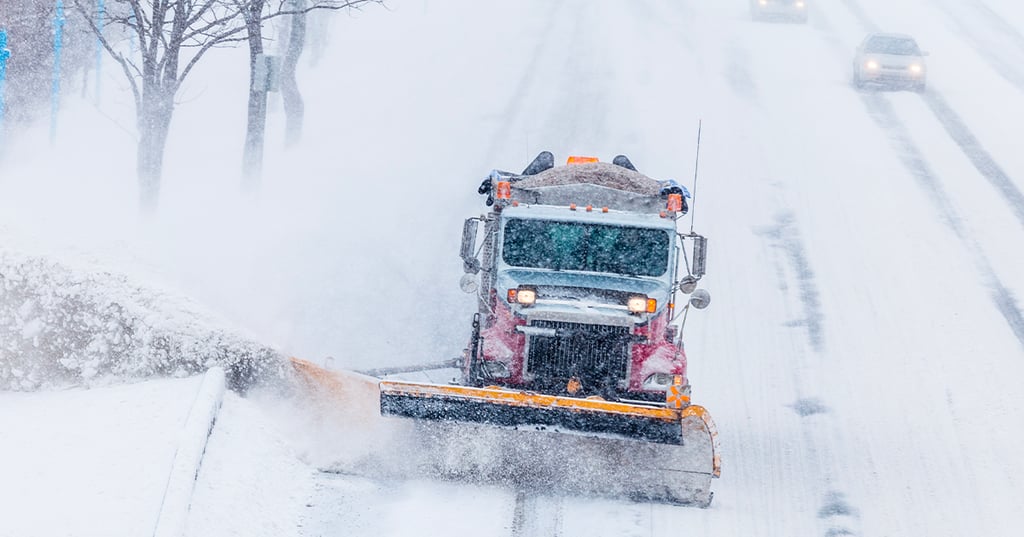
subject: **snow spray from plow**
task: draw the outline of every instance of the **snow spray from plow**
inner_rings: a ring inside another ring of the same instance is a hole
[[[338,418],[337,427],[380,432],[404,414],[397,414],[387,401],[399,391],[445,389],[444,396],[430,396],[438,402],[458,400],[486,409],[475,415],[465,413],[443,414],[443,402],[427,415],[420,415],[400,437],[392,435],[374,453],[326,470],[385,478],[431,477],[500,484],[535,490],[555,490],[573,493],[702,506],[711,504],[710,481],[721,473],[715,425],[706,410],[693,404],[681,410],[662,409],[604,401],[555,397],[492,388],[484,390],[459,386],[442,386],[375,379],[349,371],[329,371],[304,360],[292,359],[300,380],[322,409],[344,410],[344,418]],[[617,433],[585,430],[610,419],[630,420],[640,418],[657,419],[678,431],[679,442],[658,442]],[[530,409],[536,419],[513,422],[501,409]],[[585,426],[578,428],[559,425],[556,421]]]

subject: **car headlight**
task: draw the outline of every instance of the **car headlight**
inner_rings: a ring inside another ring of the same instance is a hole
[[[799,1],[795,3],[795,5],[797,8],[801,8],[801,9],[805,7],[805,3],[801,1]]]
[[[628,310],[632,313],[654,313],[657,308],[657,299],[649,298],[645,295],[633,295],[628,298],[627,303]]]
[[[525,307],[533,305],[537,299],[536,290],[532,288],[520,287],[519,288],[509,289],[507,293],[507,299],[510,304],[513,304],[517,303]]]
[[[880,66],[878,62],[874,60],[868,60],[865,65],[865,67],[869,70],[875,70],[879,69]]]
[[[909,70],[914,73],[920,73],[923,71],[923,67],[921,65],[917,64],[913,64],[909,66]]]

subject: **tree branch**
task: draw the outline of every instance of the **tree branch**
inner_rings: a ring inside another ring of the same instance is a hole
[[[137,110],[141,110],[141,93],[130,67],[135,67],[119,53],[115,51],[111,44],[103,34],[102,30],[98,27],[92,17],[91,13],[87,12],[80,0],[73,0],[73,4],[78,12],[83,16],[89,26],[97,37],[103,47],[108,53],[122,68],[129,82],[137,108]]]

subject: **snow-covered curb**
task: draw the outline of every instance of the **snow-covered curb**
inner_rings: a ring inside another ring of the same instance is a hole
[[[206,449],[207,443],[223,401],[225,390],[225,374],[222,368],[214,367],[207,371],[192,406],[185,424],[182,430],[154,531],[154,537],[180,537],[184,536],[193,491]]]

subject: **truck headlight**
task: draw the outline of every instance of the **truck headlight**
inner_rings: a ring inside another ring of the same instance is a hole
[[[880,66],[878,62],[874,60],[870,60],[866,62],[865,67],[869,70],[878,70]]]
[[[534,289],[524,288],[519,288],[517,295],[517,302],[524,306],[528,306],[534,304],[536,301],[536,292]]]
[[[532,288],[525,288],[522,287],[508,290],[507,299],[510,304],[517,303],[525,307],[532,305],[536,302],[536,290]]]
[[[657,299],[649,298],[645,295],[633,295],[628,298],[627,303],[628,310],[632,313],[654,313],[657,309]]]
[[[921,65],[917,64],[913,64],[909,66],[909,70],[915,74],[919,74],[923,71],[923,67]]]

